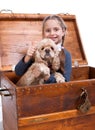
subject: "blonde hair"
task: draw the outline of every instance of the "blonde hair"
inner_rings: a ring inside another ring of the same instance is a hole
[[[43,21],[42,28],[42,36],[44,36],[44,31],[45,23],[49,20],[57,20],[59,24],[63,31],[64,29],[66,32],[67,27],[64,21],[60,16],[56,15],[48,15],[50,16],[46,16]],[[65,34],[62,38],[62,45],[64,42]]]

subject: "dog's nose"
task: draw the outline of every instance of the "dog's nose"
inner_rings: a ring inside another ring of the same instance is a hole
[[[51,51],[48,49],[46,49],[45,52],[48,53]]]

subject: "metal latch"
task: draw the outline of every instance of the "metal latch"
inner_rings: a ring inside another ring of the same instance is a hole
[[[6,88],[0,88],[0,95],[3,96],[12,96],[8,89]]]

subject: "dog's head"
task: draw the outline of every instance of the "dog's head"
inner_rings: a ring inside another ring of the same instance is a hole
[[[42,40],[41,40],[38,45],[37,48],[36,52],[35,53],[35,61],[38,62],[42,62],[46,64],[48,66],[54,70],[58,70],[60,66],[59,53],[58,49],[57,48],[55,43],[53,43],[55,42],[50,39],[46,38]]]

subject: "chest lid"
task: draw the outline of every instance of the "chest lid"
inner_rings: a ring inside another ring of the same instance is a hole
[[[16,65],[19,60],[25,55],[27,50],[30,43],[35,40],[38,41],[42,39],[42,22],[44,18],[45,17],[50,14],[19,14],[1,13],[0,16],[0,70],[11,70],[12,68],[12,66]],[[67,26],[67,32],[64,43],[64,47],[71,53],[72,59],[72,65],[74,65],[75,61],[77,61],[79,65],[87,65],[87,62],[83,47],[76,19],[76,17],[75,15],[71,15],[57,14],[63,18]]]

